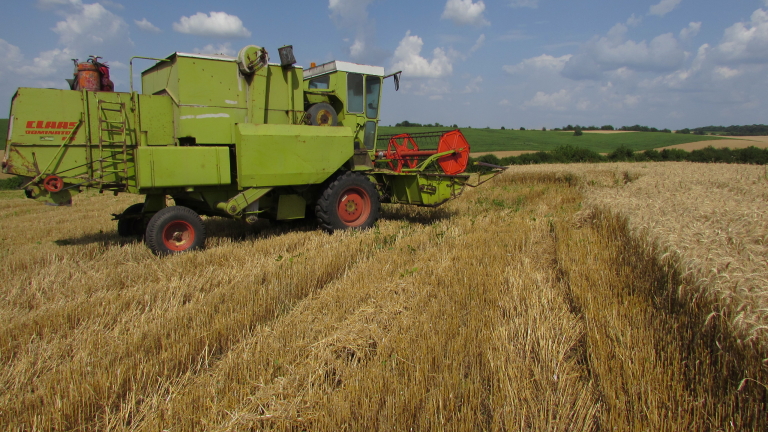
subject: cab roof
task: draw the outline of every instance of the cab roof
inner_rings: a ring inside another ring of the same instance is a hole
[[[332,61],[327,63],[312,67],[304,70],[304,78],[305,80],[313,77],[339,71],[356,73],[384,77],[384,68],[379,66],[363,65],[349,62],[339,61]]]

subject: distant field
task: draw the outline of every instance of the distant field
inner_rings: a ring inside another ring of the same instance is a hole
[[[462,128],[463,132],[470,144],[472,152],[521,151],[549,151],[563,145],[572,145],[593,150],[599,153],[609,153],[618,147],[624,145],[634,150],[638,151],[702,141],[723,139],[718,137],[681,134],[643,132],[630,132],[618,134],[597,134],[587,133],[581,136],[573,136],[573,132],[545,131],[534,130],[530,131]],[[411,128],[379,127],[379,134],[410,133],[445,130],[451,128]]]

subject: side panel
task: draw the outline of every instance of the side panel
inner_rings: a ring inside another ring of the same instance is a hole
[[[14,143],[49,146],[59,146],[67,137],[79,121],[83,119],[83,93],[79,91],[29,88],[19,88],[12,102],[11,114],[14,118],[13,124],[8,126],[12,131],[10,141]],[[71,144],[83,144],[86,140],[86,128],[80,126]]]
[[[175,61],[175,65],[178,69],[178,81],[179,88],[177,96],[181,105],[190,105],[212,107],[246,108],[246,87],[245,80],[241,77],[237,64],[233,61],[217,60],[178,56]]]
[[[139,107],[141,131],[141,145],[175,145],[173,106],[171,98],[167,96],[161,96],[139,95]]]
[[[302,125],[268,125],[240,124],[235,128],[238,178],[239,188],[252,187],[316,184],[323,182],[353,156],[353,133],[346,127],[321,127]]]
[[[230,174],[229,147],[138,147],[137,152],[137,165],[139,189],[146,189],[164,187],[181,187],[231,184]]]
[[[299,68],[284,69],[277,65],[269,65],[266,84],[266,119],[265,123],[274,124],[299,124],[304,115],[302,82],[303,70]]]
[[[467,178],[438,175],[440,176],[425,174],[393,174],[382,175],[390,188],[389,194],[393,203],[408,204],[424,206],[437,206],[457,196],[462,190]]]
[[[194,137],[197,144],[230,144],[234,141],[232,135],[233,124],[245,122],[246,109],[217,107],[209,107],[179,106],[178,138]]]

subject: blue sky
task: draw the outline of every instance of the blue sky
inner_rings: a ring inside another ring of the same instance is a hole
[[[90,54],[99,55],[110,64],[117,91],[128,90],[128,59],[132,56],[165,57],[175,51],[234,54],[246,44],[264,45],[276,60],[278,47],[291,43],[300,66],[336,59],[383,66],[389,71],[403,70],[402,87],[396,94],[390,81],[386,87],[382,109],[382,125],[405,121],[478,127],[549,128],[572,124],[617,126],[639,124],[672,129],[710,125],[768,123],[768,0],[587,0],[579,1],[547,0],[319,0],[251,1],[39,0],[6,2],[0,23],[0,99],[9,102],[17,86],[64,88],[72,70],[71,58],[86,59]],[[134,79],[139,83],[138,72],[152,64],[138,60]]]

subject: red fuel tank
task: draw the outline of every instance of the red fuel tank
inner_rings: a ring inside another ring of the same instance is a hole
[[[75,77],[74,90],[81,90],[83,89],[91,91],[97,91],[101,90],[101,74],[100,74],[97,66],[89,62],[82,63],[78,63],[76,70]]]

